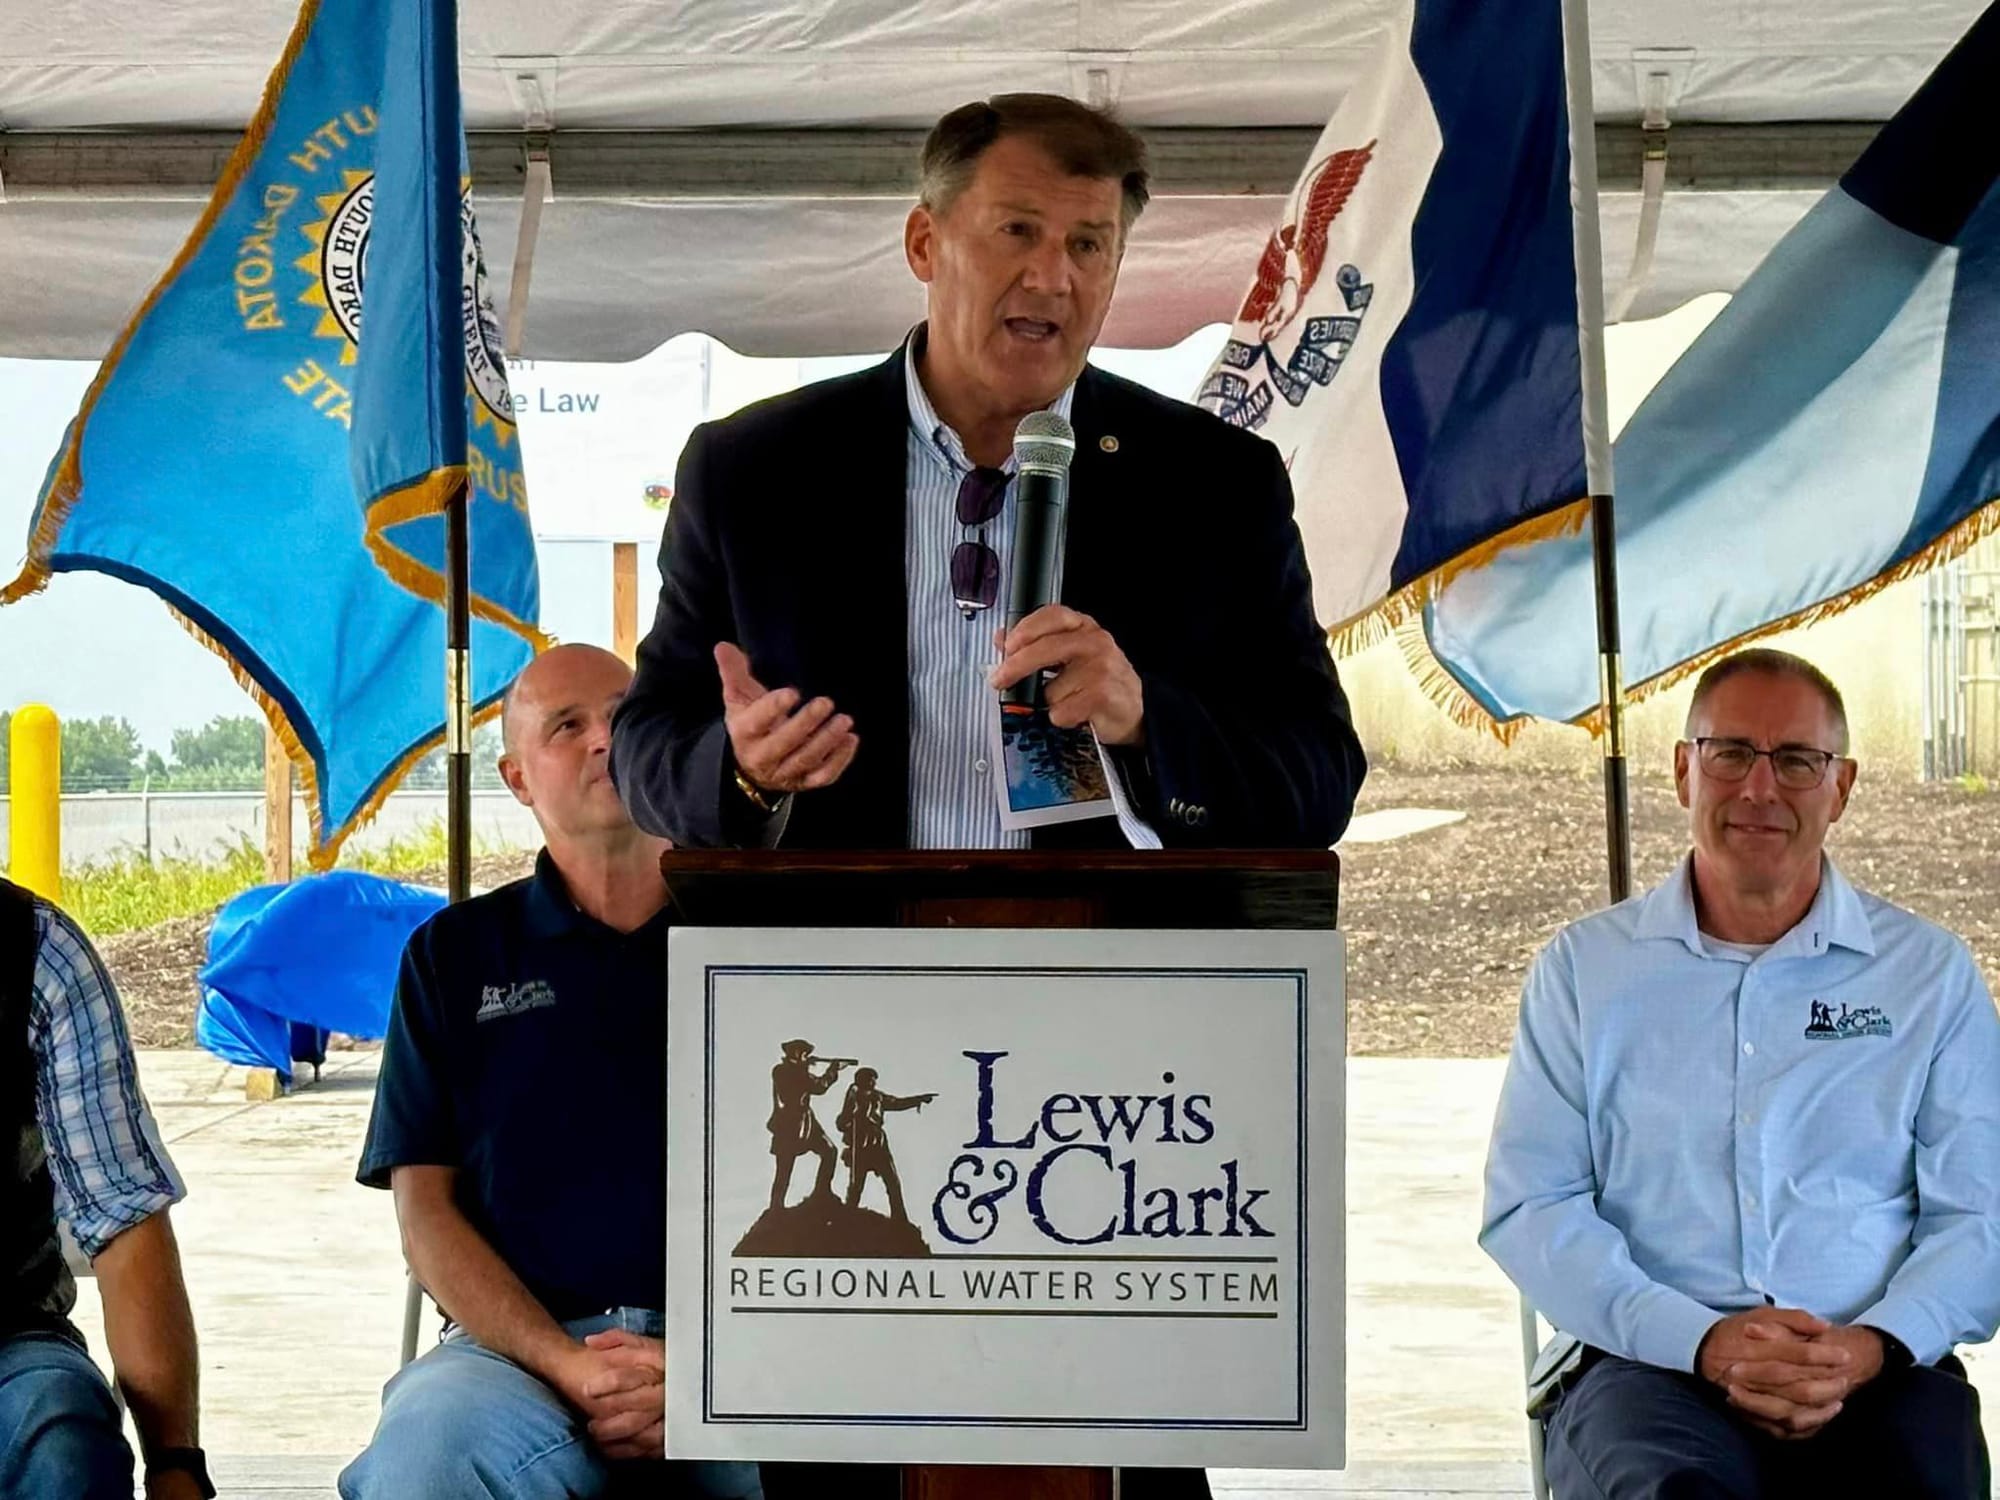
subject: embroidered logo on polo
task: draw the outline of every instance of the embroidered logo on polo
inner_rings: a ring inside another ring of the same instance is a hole
[[[1835,1016],[1830,1003],[1814,999],[1810,1004],[1810,1023],[1803,1034],[1809,1040],[1842,1040],[1865,1036],[1892,1036],[1892,1023],[1879,1006],[1869,1006],[1852,1010],[1843,1002]]]
[[[475,1018],[478,1023],[554,1006],[557,998],[551,985],[541,980],[531,980],[509,986],[495,985],[483,986],[481,1004]]]

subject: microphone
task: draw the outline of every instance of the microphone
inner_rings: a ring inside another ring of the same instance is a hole
[[[1052,411],[1036,411],[1022,418],[1013,440],[1017,465],[1015,522],[1005,629],[1010,633],[1025,618],[1056,600],[1066,525],[1068,473],[1076,446],[1071,423]],[[1002,693],[1003,712],[1029,713],[1043,706],[1041,673],[1036,672]]]

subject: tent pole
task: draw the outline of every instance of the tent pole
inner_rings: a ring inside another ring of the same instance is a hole
[[[1591,511],[1597,620],[1609,894],[1615,904],[1631,893],[1630,835],[1625,754],[1625,725],[1613,514],[1613,473],[1605,367],[1605,314],[1587,0],[1563,0],[1565,66],[1572,173],[1573,244],[1576,276],[1581,386],[1581,419]]]
[[[1613,904],[1631,895],[1631,848],[1625,737],[1625,695],[1623,690],[1612,495],[1593,495],[1591,505],[1592,546],[1599,648],[1601,736],[1606,817],[1608,887]]]
[[[448,897],[454,903],[465,900],[470,892],[471,832],[470,822],[471,716],[469,542],[466,482],[462,477],[451,491],[445,506],[447,566],[447,583],[445,740],[447,780]]]

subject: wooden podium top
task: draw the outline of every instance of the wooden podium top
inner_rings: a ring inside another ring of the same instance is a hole
[[[915,907],[926,908],[930,920],[952,925],[948,909],[954,902],[991,912],[999,903],[1065,909],[1057,924],[1121,928],[1242,928],[1321,929],[1336,925],[1339,859],[1329,850],[1038,851],[743,851],[671,850],[662,857],[661,868],[679,920],[700,925],[755,926],[911,926]],[[992,925],[984,915],[970,924]]]

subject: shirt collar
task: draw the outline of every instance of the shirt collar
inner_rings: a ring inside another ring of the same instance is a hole
[[[527,926],[531,935],[539,939],[560,938],[584,931],[591,920],[574,902],[548,850],[544,848],[537,855],[534,872],[527,896]]]
[[[927,335],[927,323],[918,323],[904,342],[905,384],[910,425],[916,436],[936,458],[955,474],[961,474],[975,467],[966,453],[960,438],[938,415],[919,377],[918,358]],[[1047,409],[1070,421],[1076,386],[1073,381]],[[1013,473],[1017,464],[1011,454],[1002,466],[1003,472]]]
[[[1872,957],[1876,950],[1873,933],[1857,892],[1823,853],[1819,889],[1805,918],[1770,947],[1765,957],[1815,957],[1838,945]],[[1642,897],[1634,935],[1638,940],[1677,939],[1699,958],[1709,956],[1700,934],[1694,905],[1692,872],[1693,858],[1691,852],[1678,863],[1670,878]]]

